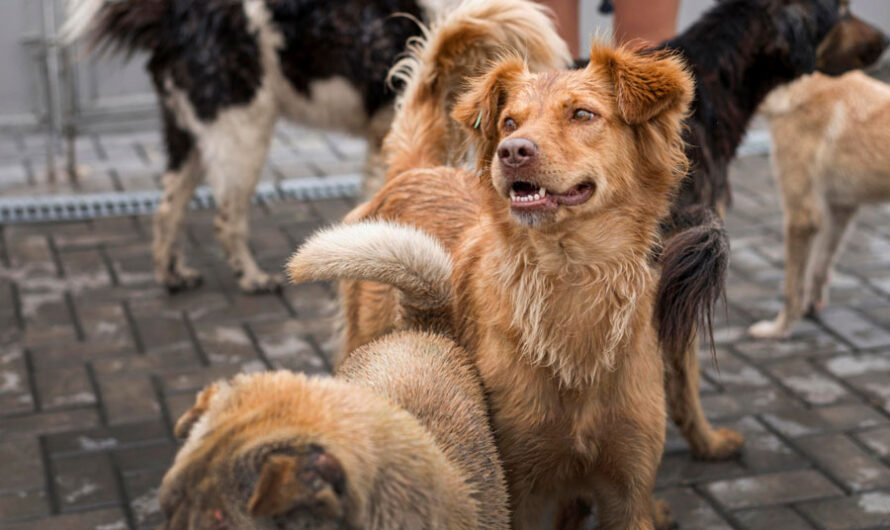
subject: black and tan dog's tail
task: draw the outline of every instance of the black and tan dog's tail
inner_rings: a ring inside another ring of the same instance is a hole
[[[465,144],[460,128],[450,120],[449,114],[457,98],[467,87],[466,79],[482,75],[498,58],[508,54],[525,57],[532,71],[563,69],[568,65],[570,56],[566,45],[559,36],[545,8],[529,0],[465,0],[424,32],[424,36],[412,40],[408,47],[408,55],[394,66],[390,74],[391,80],[404,84],[397,102],[396,116],[383,148],[388,178],[406,170],[446,165],[461,158]]]
[[[68,0],[66,21],[60,33],[63,41],[69,44],[85,38],[90,50],[102,51],[106,50],[121,51],[129,55],[140,50],[150,50],[162,45],[164,21],[169,15],[171,2],[167,0]]]
[[[407,327],[449,334],[451,330],[450,308],[452,297],[451,277],[453,266],[451,257],[438,240],[416,228],[383,221],[369,221],[352,224],[342,224],[318,231],[303,244],[289,260],[285,268],[292,283],[327,280],[344,280],[369,281],[390,285],[399,290],[403,321]]]
[[[695,206],[675,215],[673,219],[675,234],[667,240],[661,255],[661,277],[659,281],[654,317],[661,345],[667,358],[679,360],[683,358],[695,339],[697,330],[702,326],[714,351],[712,315],[716,304],[723,296],[730,254],[729,242],[722,220],[713,210],[700,206]]]

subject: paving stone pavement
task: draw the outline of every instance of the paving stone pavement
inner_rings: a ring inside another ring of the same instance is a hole
[[[54,183],[48,178],[44,135],[6,133],[0,136],[0,196],[36,196],[60,193],[72,194],[154,190],[161,190],[161,172],[166,161],[158,128],[146,128],[146,123],[134,124],[125,123],[107,132],[92,132],[79,137],[74,144],[80,176],[75,182],[60,172],[65,166],[65,154],[60,146],[55,158],[56,166],[60,173]],[[320,177],[361,172],[364,160],[365,144],[360,139],[299,127],[283,122],[276,130],[260,181],[277,183],[283,180],[310,176]]]
[[[326,283],[287,287],[281,295],[241,296],[212,235],[212,211],[191,211],[187,225],[187,253],[206,278],[203,288],[171,297],[152,283],[149,217],[123,218],[61,224],[0,226],[0,529],[102,529],[151,528],[161,520],[156,497],[158,484],[176,449],[170,428],[205,383],[240,372],[284,368],[322,374],[331,370],[331,325],[336,310],[334,289]],[[715,424],[741,429],[748,441],[741,459],[727,462],[693,462],[683,440],[671,428],[658,482],[658,495],[668,500],[681,529],[890,528],[890,207],[870,207],[863,212],[833,275],[830,306],[819,319],[801,322],[791,340],[759,342],[745,338],[744,329],[756,320],[774,315],[780,304],[783,252],[779,205],[766,157],[746,157],[732,165],[735,205],[728,215],[733,251],[726,315],[718,318],[717,366],[703,349],[703,403]],[[336,221],[354,205],[348,200],[259,204],[251,211],[251,245],[266,269],[280,269],[287,255],[319,225]],[[279,136],[268,171],[319,173],[360,166],[362,146],[354,141],[296,130],[290,146]],[[122,189],[158,180],[156,160],[131,172],[127,156],[116,167],[108,139],[99,138],[106,152],[101,172]],[[142,142],[156,150],[155,133],[131,133],[115,140],[126,145]],[[25,187],[5,187],[4,193],[41,187],[33,181]],[[10,169],[11,181],[23,177]],[[298,143],[306,138],[312,149]]]

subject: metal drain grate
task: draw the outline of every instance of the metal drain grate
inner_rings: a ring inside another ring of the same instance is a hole
[[[12,224],[85,220],[99,218],[153,214],[162,198],[161,191],[132,191],[128,192],[6,198],[0,198],[0,224]],[[276,183],[262,183],[258,185],[253,199],[254,203],[287,200],[301,200],[305,201],[355,197],[359,195],[362,177],[356,174],[318,178],[287,179]],[[197,189],[190,205],[192,209],[210,209],[215,205],[210,188],[203,186]]]

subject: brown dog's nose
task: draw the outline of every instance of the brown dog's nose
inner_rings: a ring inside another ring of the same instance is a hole
[[[530,140],[523,138],[513,138],[502,141],[497,150],[498,157],[501,163],[509,167],[516,168],[520,168],[528,165],[535,159],[538,149],[535,143]]]

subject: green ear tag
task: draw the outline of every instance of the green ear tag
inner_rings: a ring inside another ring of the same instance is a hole
[[[478,129],[480,126],[482,120],[483,112],[481,109],[480,111],[474,125],[473,129]]]

